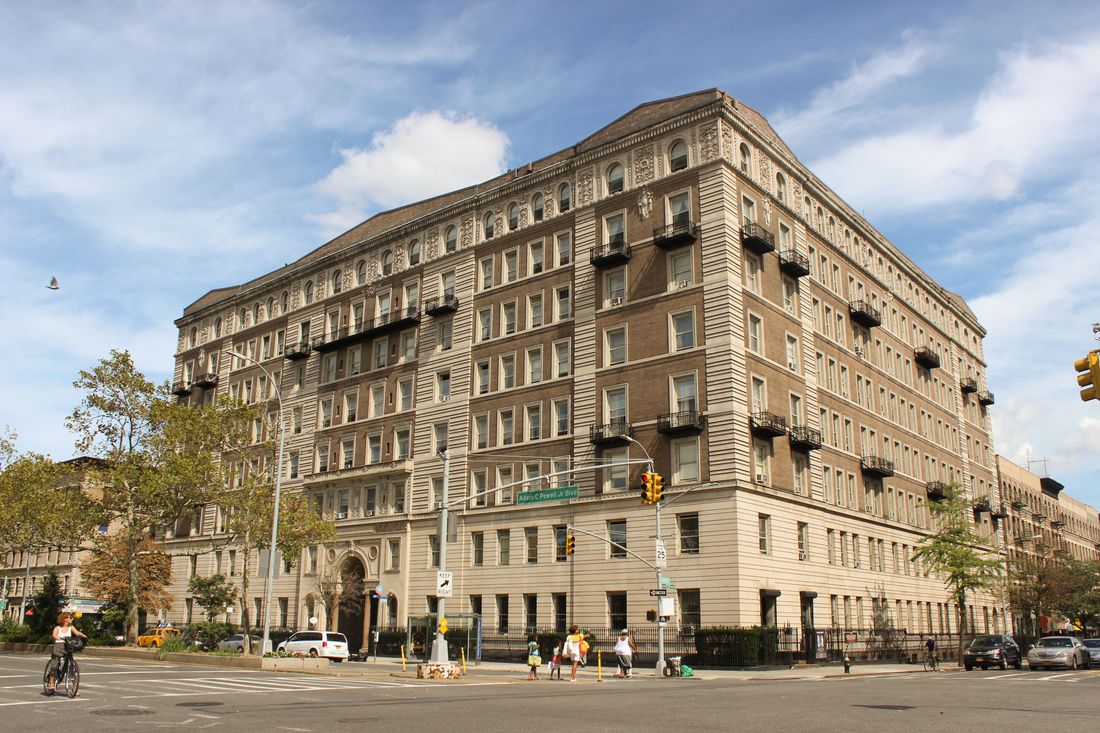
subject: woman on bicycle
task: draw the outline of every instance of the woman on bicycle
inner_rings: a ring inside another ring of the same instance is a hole
[[[86,639],[86,635],[81,632],[72,625],[73,615],[68,612],[61,612],[57,618],[57,624],[51,633],[54,640],[51,657],[54,671],[60,668],[60,664],[66,655],[65,642],[74,635]]]

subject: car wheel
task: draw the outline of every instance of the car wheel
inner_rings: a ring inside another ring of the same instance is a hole
[[[1074,654],[1071,659],[1070,664],[1070,670],[1074,670],[1078,669],[1078,662],[1076,654]]]
[[[314,658],[318,657],[318,653],[316,649],[311,649],[309,653],[309,656]]]
[[[1023,665],[1022,664],[1023,661],[1021,656],[1018,655],[1014,664],[1014,669],[1021,670]]]
[[[241,654],[245,653],[244,652],[244,650],[243,646],[241,646],[237,648],[237,652]]]
[[[1008,666],[1007,660],[1007,656],[1002,656],[998,665],[1000,670],[1006,670]]]
[[[964,663],[965,670],[970,672],[973,668],[973,664],[969,663]]]

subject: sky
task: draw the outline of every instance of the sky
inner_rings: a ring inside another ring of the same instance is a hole
[[[571,145],[644,102],[717,86],[763,113],[805,164],[940,283],[965,297],[988,332],[985,343],[996,449],[1013,461],[1058,478],[1075,497],[1100,508],[1100,402],[1081,402],[1072,363],[1096,347],[1091,324],[1100,321],[1100,134],[1100,7],[1094,2],[704,2],[679,4],[632,2],[167,2],[6,2],[0,3],[0,302],[7,352],[0,362],[0,423],[18,431],[17,448],[69,459],[75,452],[63,420],[81,398],[71,383],[113,348],[128,349],[143,372],[159,382],[170,378],[177,335],[173,320],[202,293],[280,268],[375,212],[480,181]]]

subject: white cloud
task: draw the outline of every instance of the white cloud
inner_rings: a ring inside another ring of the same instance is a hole
[[[1000,72],[990,79],[971,107],[968,120],[951,120],[948,99],[939,107],[924,107],[906,130],[864,137],[817,160],[810,168],[851,201],[878,213],[921,209],[940,205],[1012,198],[1027,183],[1060,175],[1067,164],[1075,168],[1083,153],[1096,154],[1095,124],[1100,115],[1100,37],[1073,43],[1065,43],[1038,51],[1023,49],[1005,56]],[[859,114],[874,114],[873,105]]]
[[[799,112],[782,112],[775,116],[773,123],[789,143],[820,135],[825,128],[834,133],[836,126],[850,126],[865,118],[862,114],[848,114],[859,109],[863,104],[900,79],[910,77],[919,72],[936,49],[928,40],[912,32],[903,33],[904,44],[899,48],[886,50],[855,66],[849,75],[815,92],[807,107]]]
[[[404,205],[494,177],[505,169],[508,137],[490,123],[473,118],[432,111],[425,113],[416,112],[396,121],[391,127],[374,135],[368,148],[350,148],[339,151],[343,161],[318,184],[319,191],[338,200],[337,210],[316,216],[317,220],[332,229],[341,231],[361,221],[372,204],[387,208]]]

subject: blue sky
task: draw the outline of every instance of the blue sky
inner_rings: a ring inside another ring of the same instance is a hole
[[[1012,459],[1047,458],[1049,469],[1077,497],[1100,507],[1100,404],[1079,402],[1071,363],[1095,346],[1090,325],[1100,320],[1096,295],[1100,190],[1100,11],[1095,3],[837,2],[699,3],[672,11],[667,3],[280,3],[276,2],[48,3],[10,1],[0,4],[0,310],[6,323],[7,357],[0,361],[0,422],[19,431],[18,448],[71,457],[73,443],[62,422],[79,398],[71,381],[114,347],[129,349],[150,377],[167,379],[177,338],[172,320],[206,290],[251,278],[289,262],[371,213],[482,179],[575,143],[641,102],[717,86],[763,112],[804,162],[942,284],[964,295],[989,331],[986,343],[997,449]],[[54,293],[43,286],[56,274],[63,287]]]

